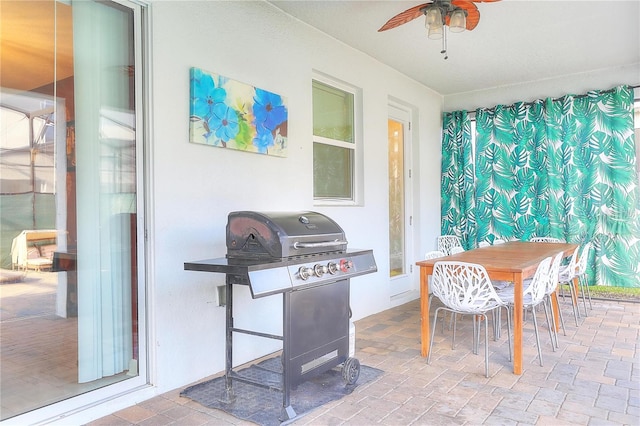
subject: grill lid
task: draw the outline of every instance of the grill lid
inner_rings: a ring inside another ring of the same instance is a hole
[[[229,213],[226,231],[227,258],[258,258],[277,259],[321,253],[346,251],[347,246],[344,231],[335,221],[320,213],[308,211],[300,212],[267,212],[240,211]]]

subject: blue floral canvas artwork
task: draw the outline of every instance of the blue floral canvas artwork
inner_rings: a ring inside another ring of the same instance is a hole
[[[190,142],[256,153],[285,157],[287,153],[287,134],[288,112],[286,98],[271,92],[212,73],[196,68],[190,68]]]

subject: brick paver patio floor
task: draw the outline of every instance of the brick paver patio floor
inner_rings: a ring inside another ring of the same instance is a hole
[[[635,425],[640,424],[640,368],[639,351],[640,303],[594,300],[593,307],[577,328],[568,302],[561,303],[565,318],[566,336],[559,332],[559,349],[553,353],[543,313],[538,314],[544,365],[539,365],[532,322],[525,320],[523,374],[515,376],[508,358],[506,328],[497,342],[490,338],[490,379],[484,376],[484,351],[475,356],[471,350],[471,321],[468,317],[458,320],[455,349],[451,350],[451,330],[438,326],[434,342],[434,350],[430,366],[420,355],[419,304],[417,300],[371,316],[356,322],[356,356],[362,364],[382,369],[385,373],[375,381],[358,387],[353,393],[297,418],[293,423],[297,425],[493,425]],[[179,395],[181,388],[92,422],[90,426],[109,425],[234,425],[249,424],[218,410],[209,409]]]

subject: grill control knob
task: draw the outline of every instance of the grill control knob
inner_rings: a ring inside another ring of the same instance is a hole
[[[328,272],[329,273],[332,275],[336,274],[339,270],[339,266],[334,262],[329,262],[327,266]]]
[[[342,272],[346,272],[353,267],[353,262],[350,260],[345,259],[341,259],[340,262],[340,269]]]
[[[299,269],[298,273],[301,279],[303,280],[307,280],[314,272],[315,271],[311,268],[305,267],[306,266],[301,266]]]
[[[320,277],[326,273],[327,273],[327,266],[316,264],[313,270],[316,276],[319,277]]]

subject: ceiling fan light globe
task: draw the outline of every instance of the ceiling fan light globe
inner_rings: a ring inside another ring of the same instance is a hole
[[[442,26],[442,15],[440,9],[436,7],[433,7],[426,10],[425,15],[426,16],[425,23],[426,28],[430,28],[433,26]]]
[[[457,9],[452,12],[450,18],[449,25],[451,32],[463,32],[466,28],[466,17],[464,11]]]
[[[431,39],[441,39],[443,36],[444,29],[442,25],[441,25],[437,27],[435,26],[431,26],[428,31],[428,38]]]

